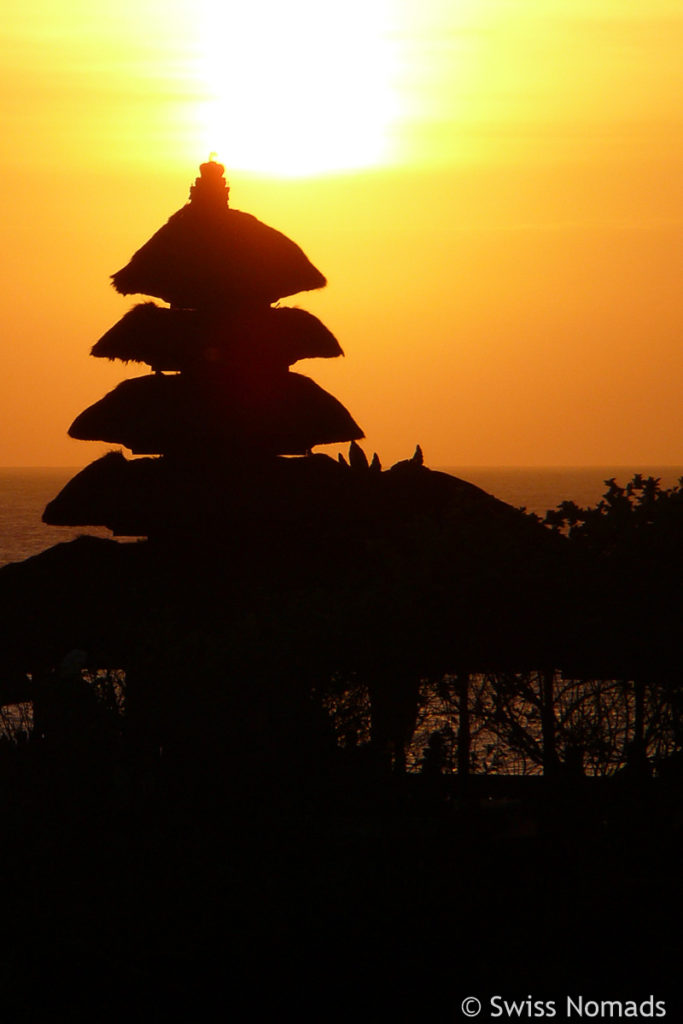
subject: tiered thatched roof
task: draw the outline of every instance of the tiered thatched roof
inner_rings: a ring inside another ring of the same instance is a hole
[[[127,265],[111,276],[114,286],[119,293],[152,295],[182,308],[212,308],[257,303],[269,304],[285,296],[323,287],[327,282],[297,245],[284,235],[248,214],[228,208],[228,190],[223,179],[224,166],[210,161],[200,166],[200,176],[191,190],[190,202],[170,217],[167,223],[138,250]]]
[[[92,347],[91,354],[98,357],[146,363],[155,371],[179,371],[215,367],[233,367],[246,364],[285,369],[301,359],[314,358],[331,358],[344,354],[334,335],[313,315],[301,309],[286,307],[252,308],[235,313],[207,314],[194,310],[165,308],[148,301],[135,306]]]
[[[170,302],[170,309],[148,301],[135,306],[94,345],[92,355],[149,364],[154,374],[127,380],[81,413],[68,431],[71,437],[123,445],[136,454],[169,456],[163,471],[153,464],[126,473],[120,456],[101,461],[82,473],[45,511],[46,522],[89,524],[89,515],[112,522],[117,531],[139,533],[144,522],[163,524],[167,506],[157,500],[161,484],[166,495],[178,494],[191,479],[199,507],[225,488],[232,466],[266,462],[279,456],[306,455],[314,446],[360,439],[364,433],[341,403],[307,377],[288,371],[299,359],[336,357],[344,353],[333,335],[315,316],[297,308],[272,308],[271,303],[286,295],[323,286],[326,280],[293,241],[249,215],[229,209],[222,164],[203,163],[187,204],[137,252],[126,267],[112,276],[115,288],[125,294],[138,292]],[[101,493],[113,494],[119,486],[124,493],[114,501],[115,514],[101,509]],[[198,475],[193,466],[200,459],[203,471]]]
[[[363,432],[340,402],[305,376],[289,372],[254,377],[247,381],[228,381],[222,378],[199,380],[183,374],[155,374],[125,381],[77,417],[69,430],[69,436],[82,440],[97,440],[124,445],[136,453],[176,453],[190,451],[198,445],[222,446],[228,455],[249,451],[260,454],[303,454],[316,445],[362,438]]]

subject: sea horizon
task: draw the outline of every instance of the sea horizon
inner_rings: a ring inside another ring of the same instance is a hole
[[[614,477],[623,487],[636,473],[659,478],[663,487],[673,487],[683,475],[683,465],[610,464],[526,466],[505,466],[452,464],[429,467],[465,480],[513,506],[542,516],[565,500],[571,500],[584,507],[594,505],[605,492],[605,481]],[[45,525],[41,519],[45,506],[83,466],[12,466],[0,468],[0,566],[35,555],[55,544],[86,534],[111,538],[111,533],[106,527],[58,527]]]

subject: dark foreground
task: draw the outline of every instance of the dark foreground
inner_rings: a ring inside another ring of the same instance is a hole
[[[467,796],[446,782],[415,777],[360,785],[347,778],[293,792],[283,777],[252,789],[244,778],[238,786],[170,764],[117,779],[82,778],[77,768],[42,764],[30,753],[31,764],[6,764],[2,794],[2,1014],[4,1020],[195,1021],[293,1018],[298,1021],[419,1019],[461,1021],[464,997],[552,1000],[562,1021],[566,995],[601,1000],[666,999],[667,1020],[681,1019],[675,1002],[681,959],[680,807],[674,785],[658,781],[638,786],[625,782],[548,790],[540,779],[482,788],[476,779]]]
[[[676,1001],[681,958],[680,655],[680,531],[667,498],[662,534],[648,521],[623,560],[609,534],[608,556],[596,555],[467,485],[409,462],[381,473],[312,458],[274,466],[278,487],[265,480],[213,542],[229,502],[203,508],[192,545],[193,497],[176,505],[178,534],[131,546],[84,538],[0,571],[2,704],[32,701],[35,741],[0,747],[1,1011],[5,1020],[116,1022],[247,1020],[460,1021],[463,999],[478,997],[487,1009],[478,1019],[563,1019],[565,997],[597,1000],[583,1019],[601,1019],[600,1000],[629,1010],[664,1000],[667,1020],[682,1020]],[[616,778],[599,785],[574,777],[549,684],[541,697],[554,782],[474,780],[466,793],[441,779],[388,774],[387,752],[404,749],[415,728],[420,680],[503,671],[558,667],[568,678],[636,681],[666,709],[672,752],[654,766],[669,769],[658,779]],[[324,701],[352,695],[359,680],[368,690],[371,742],[356,728],[343,756],[336,747]],[[125,676],[125,715],[100,706],[84,682],[83,666],[93,679]],[[517,1001],[520,1012],[489,1014],[491,996]],[[610,1015],[646,1020],[654,1011]]]

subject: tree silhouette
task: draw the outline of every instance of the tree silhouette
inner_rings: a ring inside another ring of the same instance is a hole
[[[664,700],[669,706],[667,730],[672,722],[679,746],[683,741],[681,688],[676,624],[681,608],[681,578],[683,574],[683,482],[664,490],[659,479],[637,474],[622,487],[614,478],[605,481],[606,491],[594,507],[582,508],[569,500],[547,513],[544,522],[555,531],[563,531],[578,550],[590,559],[595,592],[603,610],[600,620],[601,635],[595,639],[592,660],[597,664],[610,648],[620,652],[612,659],[612,670],[633,688],[635,711],[633,727],[626,752],[627,763],[641,773],[649,770],[646,754],[648,743],[657,744],[657,723],[663,724],[658,710]]]

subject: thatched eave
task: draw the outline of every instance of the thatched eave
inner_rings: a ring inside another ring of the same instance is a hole
[[[300,247],[280,232],[266,225],[250,214],[230,209],[206,210],[190,203],[179,211],[137,251],[126,266],[112,275],[113,286],[122,294],[143,294],[160,298],[175,306],[194,309],[238,308],[246,303],[271,303],[285,296],[323,287],[327,281],[308,259]]]
[[[333,358],[344,354],[334,335],[316,317],[301,309],[287,307],[246,309],[232,315],[207,315],[194,310],[164,308],[148,302],[136,305],[93,346],[91,354],[97,357],[147,363],[154,371],[225,370],[247,366],[257,370],[285,369],[302,358]]]
[[[273,454],[302,454],[317,445],[363,438],[363,432],[340,402],[305,376],[288,372],[271,377],[244,379],[235,384],[222,379],[203,381],[180,375],[156,374],[125,381],[77,417],[69,431],[69,436],[83,440],[96,440],[123,445],[138,454],[151,454],[187,452],[202,446],[221,446],[229,452],[255,451]]]
[[[121,452],[110,452],[78,472],[45,508],[42,518],[48,525],[81,526],[103,526],[111,529],[115,535],[140,537],[147,535],[161,497],[159,483],[162,475],[160,460],[146,458],[127,461]]]

